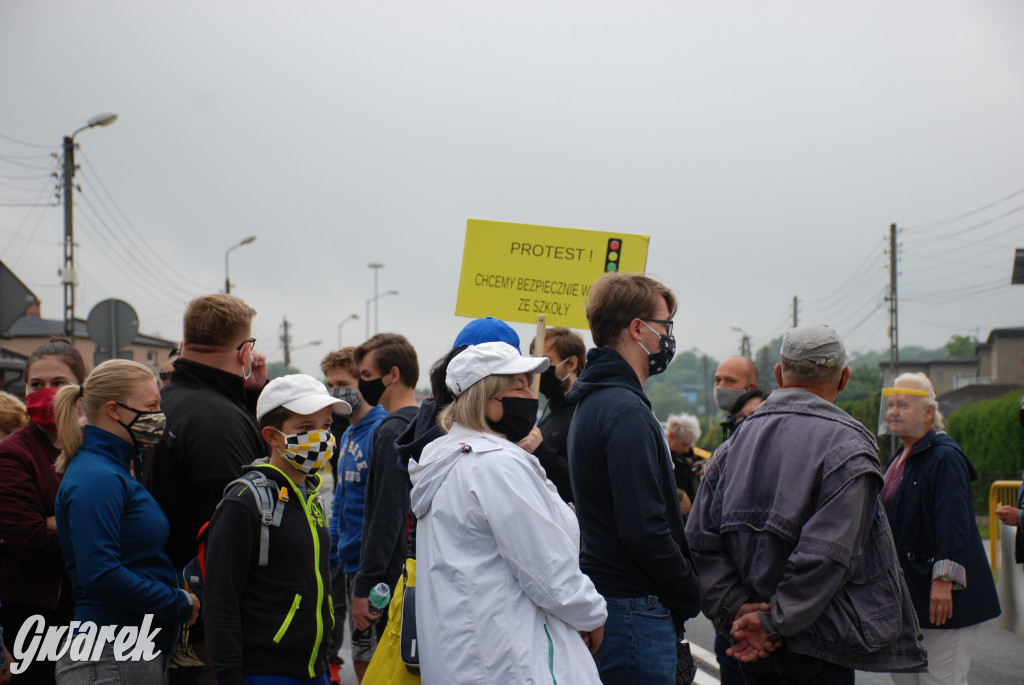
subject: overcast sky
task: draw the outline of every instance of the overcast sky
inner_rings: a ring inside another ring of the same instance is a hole
[[[337,343],[338,324],[353,312],[361,318],[343,326],[344,345],[364,339],[366,300],[374,295],[370,262],[382,263],[379,291],[400,291],[380,300],[380,329],[404,333],[420,352],[421,382],[467,320],[454,315],[466,220],[474,218],[650,235],[648,272],[664,280],[678,295],[677,346],[723,357],[737,351],[743,329],[756,347],[785,331],[797,295],[801,322],[830,322],[856,351],[887,348],[888,227],[901,225],[900,343],[939,347],[953,334],[987,335],[992,328],[1023,325],[1024,286],[1009,286],[1014,247],[1024,247],[1024,192],[1024,107],[1024,5],[1016,0],[960,2],[602,2],[436,0],[432,2],[176,2],[3,0],[0,14],[0,258],[43,300],[43,316],[61,318],[62,209],[9,205],[50,201],[60,141],[98,112],[117,112],[116,124],[79,133],[76,217],[79,316],[109,296],[127,300],[139,311],[142,332],[177,340],[184,303],[196,295],[224,289],[224,251],[250,234],[259,240],[230,253],[231,290],[256,308],[258,347],[280,361],[280,323],[287,316],[296,348],[319,338],[323,345],[294,351],[293,363],[318,376],[318,360]]]

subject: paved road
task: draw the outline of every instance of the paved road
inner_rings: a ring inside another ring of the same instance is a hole
[[[970,685],[1024,685],[1024,643],[1011,633],[991,625],[984,625],[979,639],[969,674]],[[687,636],[698,664],[699,671],[696,681],[697,685],[719,685],[718,671],[713,649],[714,633],[710,621],[702,616],[690,621],[687,626]],[[346,629],[346,640],[341,652],[346,662],[342,670],[343,685],[357,685],[357,680],[351,665],[351,649]],[[893,679],[887,674],[856,672],[856,685],[891,685]],[[323,492],[329,509],[333,496],[333,483],[328,475]]]
[[[987,623],[982,629],[969,674],[970,685],[1024,685],[1024,644],[1013,634]],[[713,685],[718,683],[718,671],[713,649],[714,635],[710,622],[702,616],[687,623],[687,637],[691,644],[694,655],[698,660],[699,673],[697,681],[698,685]],[[892,685],[892,678],[887,674],[871,673],[858,671],[856,675],[857,685]]]

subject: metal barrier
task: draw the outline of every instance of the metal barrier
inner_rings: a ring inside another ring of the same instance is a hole
[[[1006,505],[1017,506],[1017,492],[1023,481],[997,480],[991,484],[989,496],[989,518],[991,565],[993,571],[998,570],[998,550],[1000,530],[1001,527],[995,513],[997,507]]]

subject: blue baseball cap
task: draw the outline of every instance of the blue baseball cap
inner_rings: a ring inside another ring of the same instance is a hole
[[[520,340],[518,334],[504,321],[489,316],[470,322],[461,330],[454,343],[452,348],[469,345],[476,345],[489,342],[504,342],[514,347],[520,352]]]

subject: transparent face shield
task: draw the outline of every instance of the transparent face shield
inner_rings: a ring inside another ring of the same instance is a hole
[[[905,388],[891,387],[882,389],[882,396],[880,404],[877,435],[920,436],[926,432],[925,428],[926,410],[921,398],[929,398],[931,394],[926,391],[913,388]]]

